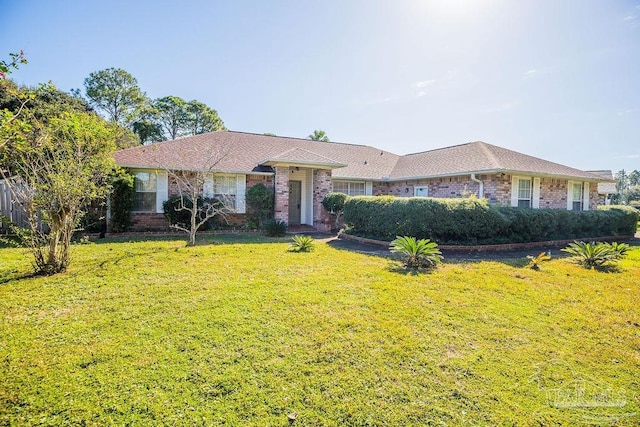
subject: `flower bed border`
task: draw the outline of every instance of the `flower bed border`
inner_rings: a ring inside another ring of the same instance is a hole
[[[438,245],[438,248],[444,251],[463,252],[491,252],[510,251],[542,247],[558,247],[565,246],[577,240],[586,242],[595,241],[621,241],[634,239],[635,235],[622,235],[620,236],[610,236],[586,238],[532,242],[504,244],[478,245],[461,246],[459,245]],[[338,237],[363,243],[388,247],[390,242],[360,237],[348,234],[344,232],[339,232]]]

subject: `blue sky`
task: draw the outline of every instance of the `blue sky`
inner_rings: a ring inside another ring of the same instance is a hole
[[[11,76],[20,83],[31,85],[51,80],[61,89],[83,88],[83,81],[91,72],[110,67],[123,68],[136,77],[141,88],[152,98],[170,95],[199,100],[216,109],[230,130],[305,137],[315,129],[324,129],[333,141],[372,145],[400,154],[415,152],[480,140],[582,169],[640,169],[640,0],[476,0],[161,1],[0,0],[0,52],[4,56],[23,48],[30,62]]]

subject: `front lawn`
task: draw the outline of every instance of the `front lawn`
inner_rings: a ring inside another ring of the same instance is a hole
[[[543,264],[540,272],[517,267],[518,262],[446,262],[431,274],[411,274],[385,258],[354,253],[318,243],[312,253],[287,252],[287,242],[266,242],[259,237],[216,237],[190,249],[180,240],[119,241],[73,246],[70,271],[56,276],[28,278],[30,259],[19,249],[0,248],[0,425],[292,425],[540,425],[594,422],[607,425],[638,425],[640,414],[640,246],[633,247],[618,273],[588,271],[559,258]]]

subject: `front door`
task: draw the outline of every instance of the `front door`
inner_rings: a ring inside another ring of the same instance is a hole
[[[289,224],[297,225],[301,223],[301,181],[289,181]]]

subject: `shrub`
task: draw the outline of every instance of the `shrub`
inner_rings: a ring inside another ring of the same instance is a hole
[[[253,186],[248,189],[246,195],[246,201],[249,208],[248,221],[254,223],[259,229],[263,226],[265,222],[271,218],[273,212],[274,200],[274,195],[272,190],[260,183]]]
[[[343,211],[345,203],[348,197],[346,194],[337,192],[331,192],[326,195],[323,199],[322,204],[327,211],[331,213],[337,214],[342,211]]]
[[[110,208],[111,212],[110,225],[111,232],[126,232],[131,225],[131,211],[133,210],[135,194],[134,189],[134,176],[123,171],[116,176],[112,182],[112,187]]]
[[[628,249],[628,245],[623,243],[611,243],[595,242],[587,243],[577,241],[560,250],[570,254],[575,261],[584,267],[589,269],[594,268],[602,268],[610,264],[615,263],[625,256]]]
[[[333,228],[334,230],[338,229],[339,225],[338,225],[342,215],[346,201],[349,197],[343,193],[334,192],[326,194],[322,201],[322,205],[328,213],[335,214],[335,220]]]
[[[615,232],[611,235],[633,235],[636,231],[640,215],[639,211],[633,207],[620,205],[610,205],[606,206],[599,206],[597,210],[607,212],[615,217]]]
[[[192,201],[186,197],[174,196],[163,203],[163,209],[165,217],[168,219],[171,225],[177,225],[183,228],[190,229],[191,213],[188,209],[179,210],[181,203],[184,203],[184,206],[190,209],[193,205]],[[198,197],[197,202],[197,208],[204,207],[206,203],[221,204],[221,203],[218,199]],[[215,217],[210,219],[200,227],[200,230],[207,230],[212,228],[215,223]],[[200,210],[199,215],[199,219],[205,219],[204,212]]]
[[[314,240],[311,236],[303,235],[295,235],[292,239],[290,246],[290,251],[303,252],[311,252],[314,248]]]
[[[483,241],[500,234],[508,225],[508,221],[501,213],[490,207],[487,201],[482,199],[444,199],[422,198],[396,198],[391,196],[371,197],[359,197],[350,197],[345,204],[344,219],[349,230],[364,236],[390,240],[399,235],[414,236],[419,239],[431,239],[439,242],[460,243],[466,242],[471,243]]]
[[[416,268],[424,267],[425,268],[434,268],[443,258],[437,244],[427,239],[422,239],[418,240],[414,237],[404,236],[402,237],[398,236],[390,244],[390,248],[392,252],[401,254],[403,258],[403,262],[407,267]]]
[[[268,237],[282,237],[286,235],[287,229],[288,227],[286,222],[277,220],[271,220],[266,222],[264,227],[265,233]]]
[[[347,231],[361,236],[390,241],[397,235],[414,236],[419,239],[431,239],[441,244],[489,244],[538,241],[621,235],[631,235],[635,233],[638,213],[635,209],[622,206],[611,206],[593,211],[572,211],[549,209],[533,209],[490,206],[486,200],[473,198],[465,199],[403,198],[390,196],[370,197],[349,197],[345,203],[344,218]]]

